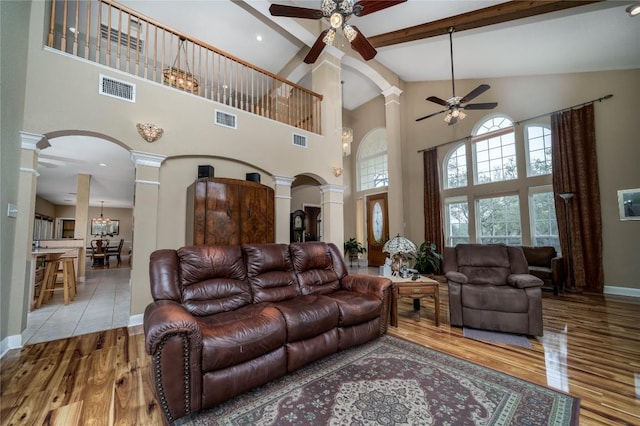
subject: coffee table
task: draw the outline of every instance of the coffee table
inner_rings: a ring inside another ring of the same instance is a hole
[[[398,320],[397,318],[398,312],[397,305],[398,299],[405,298],[420,299],[426,297],[430,297],[434,299],[435,311],[435,324],[439,327],[439,285],[438,281],[428,278],[422,276],[416,280],[409,278],[403,278],[392,276],[390,278],[392,282],[391,318],[390,321],[391,326],[397,327]]]

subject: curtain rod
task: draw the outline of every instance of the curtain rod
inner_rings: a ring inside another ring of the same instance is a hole
[[[565,111],[580,107],[612,98],[614,94],[609,94],[599,98],[557,110],[524,119],[514,122],[515,125],[520,125],[521,123],[539,118],[559,112]],[[469,134],[468,136],[449,141],[427,148],[422,149],[417,151],[417,153],[421,153],[428,150],[449,144],[471,139],[473,136]]]

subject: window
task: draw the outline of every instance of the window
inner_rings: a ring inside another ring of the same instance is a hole
[[[530,188],[529,207],[531,219],[532,244],[536,246],[552,246],[556,248],[556,251],[561,252],[559,240],[555,209],[554,196],[549,185],[544,187]]]
[[[482,123],[476,131],[473,140],[473,148],[475,163],[475,182],[478,184],[509,180],[517,179],[518,175],[516,161],[516,156],[515,139],[513,129],[513,123],[505,117],[494,117]]]
[[[551,133],[549,127],[537,126],[527,126],[525,133],[525,139],[527,143],[527,151],[528,155],[527,168],[527,176],[538,176],[547,174],[551,174],[552,169],[551,158]]]
[[[360,191],[388,186],[388,167],[387,154],[386,129],[377,129],[365,138],[358,151],[358,166],[359,188]]]
[[[446,161],[445,174],[446,172],[445,180],[447,188],[454,188],[467,186],[467,173],[466,150],[466,144],[462,144],[451,153]]]
[[[445,241],[447,246],[454,246],[460,243],[469,243],[469,215],[468,202],[466,201],[466,197],[458,197],[445,200],[445,207],[446,213],[445,217],[446,223]]]
[[[484,244],[491,243],[503,243],[509,245],[521,245],[521,228],[519,198],[517,195],[504,196],[491,198],[486,198],[477,200],[478,233],[479,241]]]

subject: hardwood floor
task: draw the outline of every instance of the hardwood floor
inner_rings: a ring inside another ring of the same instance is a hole
[[[411,318],[412,300],[401,300],[399,308],[399,328],[390,327],[389,333],[495,369],[535,383],[561,389],[581,398],[580,425],[640,424],[640,300],[625,297],[584,295],[562,295],[557,298],[546,292],[543,299],[545,334],[541,339],[530,338],[532,349],[480,342],[464,338],[461,329],[448,326],[448,305],[446,286],[441,286],[441,327],[435,327],[432,301],[422,301],[421,319]],[[154,397],[149,358],[144,351],[144,338],[139,327],[131,330],[121,328],[27,346],[21,350],[10,351],[1,361],[1,394],[0,417],[2,425],[158,425],[163,423],[161,411]]]

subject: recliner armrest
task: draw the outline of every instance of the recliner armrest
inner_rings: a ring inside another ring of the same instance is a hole
[[[462,284],[467,284],[468,282],[468,277],[462,273],[455,271],[450,271],[445,274],[445,277],[450,281],[451,281]]]
[[[385,291],[391,287],[391,280],[387,278],[379,276],[363,275],[354,274],[356,275],[346,275],[341,281],[341,287],[345,289],[365,294],[371,294],[383,299],[385,295]]]
[[[510,286],[521,289],[533,287],[542,287],[543,281],[539,278],[529,274],[512,274],[507,277],[507,282]]]
[[[147,354],[154,354],[162,340],[166,336],[171,334],[180,333],[186,334],[195,346],[201,346],[202,338],[200,328],[195,317],[188,312],[182,305],[174,301],[166,300],[162,300],[149,304],[145,310],[144,317],[144,330]]]

